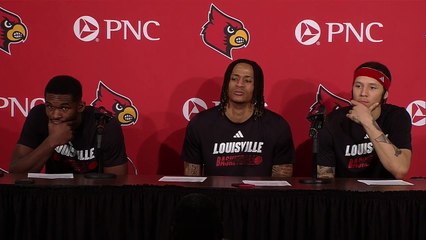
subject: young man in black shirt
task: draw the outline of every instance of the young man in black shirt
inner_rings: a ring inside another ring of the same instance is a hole
[[[386,66],[377,62],[367,62],[357,67],[354,73],[352,92],[352,106],[336,110],[328,115],[323,128],[319,133],[318,177],[323,178],[343,177],[366,178],[393,178],[400,179],[405,177],[408,172],[411,161],[411,118],[404,108],[386,103],[391,83],[391,74]]]
[[[221,176],[225,175],[242,176],[273,176],[288,177],[292,176],[293,166],[295,159],[295,154],[291,131],[287,122],[279,115],[269,110],[264,107],[263,83],[264,79],[262,70],[258,64],[252,61],[244,59],[239,59],[230,64],[225,73],[220,102],[219,106],[211,108],[196,115],[188,124],[182,152],[182,158],[184,162],[184,174],[192,176],[207,175]]]
[[[10,173],[18,173],[39,172],[45,167],[46,173],[80,173],[97,172],[99,159],[96,155],[98,118],[96,114],[96,109],[90,106],[86,106],[82,98],[82,86],[78,80],[69,76],[56,76],[50,80],[45,89],[45,104],[35,106],[29,113],[24,125],[19,139],[14,150],[10,167]],[[104,172],[119,175],[127,174],[127,158],[122,130],[118,122],[113,118],[104,125],[101,148],[104,168]]]

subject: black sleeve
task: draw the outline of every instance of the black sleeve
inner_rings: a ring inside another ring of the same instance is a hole
[[[101,146],[103,154],[104,166],[109,167],[120,165],[127,162],[127,157],[125,145],[124,136],[120,125],[116,119],[111,119],[106,126],[105,129],[102,141],[102,146]]]
[[[195,164],[202,164],[201,140],[200,139],[196,129],[196,118],[195,118],[189,122],[186,129],[186,132],[183,145],[181,157],[183,161],[184,161]]]
[[[295,161],[295,153],[294,144],[293,142],[291,130],[289,124],[283,118],[281,123],[282,127],[282,131],[280,131],[280,134],[279,139],[276,146],[275,145],[274,154],[273,165],[286,164],[293,164]]]
[[[317,155],[317,165],[332,167],[335,167],[336,163],[335,156],[332,129],[331,129],[333,124],[329,121],[326,120],[326,121],[323,128],[319,130],[318,134],[319,152]]]
[[[24,124],[19,138],[17,142],[18,143],[34,149],[40,145],[48,135],[48,119],[45,110],[44,105],[38,105],[31,109],[26,119]]]
[[[392,120],[392,125],[389,129],[389,132],[384,133],[389,135],[388,136],[388,137],[391,142],[398,148],[403,149],[412,149],[411,138],[411,130],[412,126],[411,122],[411,118],[407,111],[405,109],[401,108],[400,108],[398,112],[391,118]]]

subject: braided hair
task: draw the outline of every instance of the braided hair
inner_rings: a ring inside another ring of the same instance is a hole
[[[221,92],[220,102],[219,106],[222,113],[224,113],[229,100],[228,90],[231,76],[233,70],[236,65],[240,63],[245,63],[251,65],[253,69],[254,77],[254,88],[252,102],[254,109],[254,117],[256,118],[261,117],[263,113],[265,108],[263,90],[264,92],[264,77],[263,72],[260,66],[256,62],[246,59],[239,59],[230,63],[227,68],[225,72],[224,79]]]

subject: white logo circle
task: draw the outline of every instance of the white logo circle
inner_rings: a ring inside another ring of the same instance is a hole
[[[93,17],[89,16],[82,16],[75,21],[74,26],[74,33],[76,37],[85,42],[88,42],[93,40],[98,36],[99,32],[99,25],[98,23]]]
[[[296,26],[295,31],[295,36],[298,42],[304,45],[311,45],[316,43],[319,39],[321,34],[321,30],[319,25],[315,21],[308,19],[302,21]]]
[[[191,98],[184,103],[182,110],[183,116],[184,116],[186,120],[190,121],[191,117],[193,114],[197,114],[202,111],[207,109],[207,105],[202,99],[196,98]]]
[[[412,120],[412,124],[416,126],[422,126],[426,125],[426,102],[422,100],[415,100],[407,106],[406,110],[410,115]]]

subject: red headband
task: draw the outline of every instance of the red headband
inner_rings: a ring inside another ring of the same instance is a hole
[[[370,77],[375,79],[383,86],[386,91],[388,90],[391,84],[391,82],[389,78],[386,75],[379,71],[378,70],[366,67],[362,67],[355,71],[354,76],[354,81],[359,76],[365,76]]]

